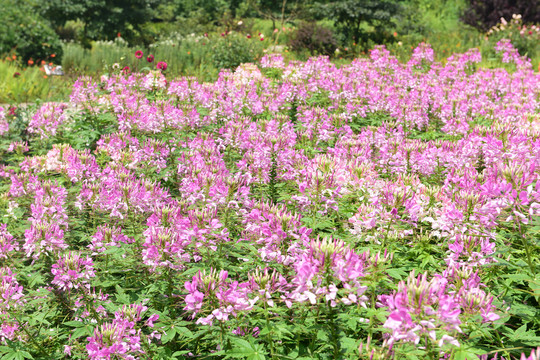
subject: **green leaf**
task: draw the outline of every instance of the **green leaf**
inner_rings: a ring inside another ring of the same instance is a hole
[[[467,348],[458,348],[455,353],[454,359],[457,360],[476,360],[478,359],[478,355],[480,355],[484,353],[485,352],[479,349],[471,348],[465,349]]]
[[[77,328],[74,330],[71,336],[72,339],[76,339],[83,336],[91,336],[93,333],[94,328],[88,325],[85,325],[85,326]]]
[[[322,329],[317,332],[317,339],[323,341],[321,342],[325,342],[329,341],[329,339],[328,334]]]
[[[343,337],[340,339],[341,347],[345,349],[350,353],[352,352],[356,354],[358,350],[359,340],[347,337]]]
[[[161,338],[161,342],[164,344],[168,342],[173,339],[176,336],[177,330],[174,326],[165,330],[165,332],[162,336]]]
[[[10,349],[13,351],[1,357],[1,360],[12,360],[10,359],[16,360],[33,359],[33,358],[31,354],[25,351],[21,350],[16,350]]]
[[[261,344],[253,344],[243,339],[232,338],[232,341],[236,346],[231,350],[225,352],[227,358],[245,358],[249,360],[266,360],[264,349]]]
[[[176,330],[177,333],[183,335],[184,337],[191,338],[193,337],[193,332],[188,329],[189,328],[183,327],[177,327]]]
[[[386,271],[388,275],[392,277],[393,279],[402,280],[403,278],[408,276],[408,274],[404,271],[401,269],[387,269]]]
[[[68,326],[77,328],[81,327],[85,325],[82,321],[66,321],[68,322],[63,322],[63,324]]]
[[[513,280],[514,282],[518,282],[527,281],[531,279],[531,278],[528,274],[524,273],[519,273],[515,274],[506,274],[502,277]]]
[[[29,353],[26,351],[20,351],[20,353],[25,357],[23,358],[29,359],[33,359],[33,356]]]

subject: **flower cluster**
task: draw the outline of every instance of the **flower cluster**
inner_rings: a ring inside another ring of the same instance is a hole
[[[161,334],[155,333],[148,335],[142,333],[142,327],[154,328],[154,322],[160,317],[155,313],[143,322],[143,318],[146,314],[148,308],[141,304],[131,304],[122,306],[120,310],[115,312],[114,318],[111,322],[107,322],[95,328],[93,336],[88,338],[88,343],[86,347],[87,352],[90,359],[111,359],[115,358],[126,359],[136,359],[140,356],[144,356],[144,351],[141,345],[141,341],[149,341],[153,338],[159,338]]]
[[[64,112],[67,106],[66,104],[58,103],[44,103],[32,118],[29,124],[28,129],[29,132],[39,134],[42,139],[55,135],[58,128],[66,119],[66,115]]]
[[[15,341],[17,338],[22,339],[22,335],[20,329],[21,325],[15,315],[16,312],[21,310],[25,301],[24,299],[23,288],[18,282],[14,273],[8,268],[2,267],[0,270],[0,316],[2,319],[2,323],[0,326],[0,342],[5,344],[6,340]]]
[[[56,263],[52,265],[51,273],[55,276],[51,283],[63,291],[70,291],[73,289],[77,289],[82,288],[89,289],[89,280],[95,275],[92,258],[87,257],[83,259],[79,253],[69,252],[61,256]]]
[[[6,112],[4,108],[2,107],[0,107],[0,136],[3,135],[8,132],[9,128],[9,124],[7,121],[6,116]]]
[[[528,274],[535,274],[535,225],[540,213],[540,78],[511,43],[502,39],[495,48],[510,65],[504,69],[476,69],[483,56],[476,48],[437,63],[430,45],[420,44],[408,62],[402,63],[383,46],[374,47],[369,56],[338,67],[325,57],[287,62],[279,54],[266,55],[259,64],[243,64],[233,71],[224,69],[214,83],[203,83],[192,77],[166,79],[164,62],[149,72],[105,75],[99,79],[81,78],[75,83],[69,105],[46,103],[37,110],[24,137],[14,139],[0,171],[0,212],[11,220],[0,227],[0,277],[2,281],[0,341],[23,340],[22,326],[31,326],[27,316],[37,310],[43,317],[43,327],[54,322],[55,341],[46,340],[39,330],[37,339],[81,358],[110,359],[156,358],[166,356],[228,356],[242,344],[275,357],[298,353],[309,335],[310,350],[325,358],[357,358],[358,337],[369,333],[368,344],[382,358],[398,357],[411,348],[421,357],[443,358],[469,347],[473,336],[487,342],[497,330],[506,346],[510,327],[534,325],[532,320],[519,318],[518,303],[534,314],[534,283]],[[69,131],[79,131],[67,121],[69,112],[92,128],[90,144],[85,150]],[[519,276],[497,279],[499,269],[510,275],[510,262],[520,258]],[[307,325],[292,338],[288,330],[301,318]],[[12,271],[18,274],[32,301],[27,301]],[[134,57],[151,62],[158,60],[139,50]],[[496,297],[506,285],[509,305]],[[519,293],[506,284],[520,282]],[[53,146],[38,150],[46,138]],[[1,109],[0,122],[10,117]]]
[[[185,288],[189,293],[186,297],[186,307],[183,309],[193,312],[193,318],[199,313],[207,316],[200,317],[196,323],[211,325],[214,320],[223,321],[227,321],[230,316],[237,316],[238,312],[251,310],[255,301],[248,298],[248,290],[245,284],[239,284],[238,281],[228,281],[228,272],[222,270],[218,273],[216,269],[211,269],[208,273],[201,271],[189,281],[185,283]]]

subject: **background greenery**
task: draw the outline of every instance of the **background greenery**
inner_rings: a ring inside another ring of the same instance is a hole
[[[315,55],[328,55],[338,64],[366,54],[375,45],[384,44],[401,60],[406,60],[421,41],[432,45],[437,60],[443,60],[454,53],[477,47],[485,54],[482,66],[500,66],[493,62],[493,45],[502,38],[510,38],[522,54],[532,58],[534,68],[538,67],[540,51],[539,33],[528,34],[531,25],[540,22],[540,0],[305,0],[96,0],[52,0],[45,2],[34,0],[0,0],[3,10],[0,14],[0,55],[3,60],[2,70],[6,81],[0,92],[0,102],[12,102],[27,99],[62,97],[73,78],[82,75],[98,75],[110,73],[112,65],[136,71],[154,68],[159,60],[168,63],[167,72],[170,76],[190,75],[204,81],[214,81],[221,68],[234,68],[241,63],[257,61],[265,52],[282,52],[287,59],[303,59]],[[67,76],[53,81],[32,69],[47,63],[61,65]],[[488,37],[488,31],[504,17],[509,23],[513,14],[522,14],[521,23],[509,26]],[[134,58],[137,50],[143,51],[145,56],[141,60]],[[146,62],[146,56],[152,54],[156,60],[152,63]],[[528,26],[527,31],[522,33],[523,25]]]

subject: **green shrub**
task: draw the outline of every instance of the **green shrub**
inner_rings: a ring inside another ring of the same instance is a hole
[[[333,34],[332,30],[319,25],[314,22],[305,22],[300,24],[300,25],[295,32],[290,42],[290,45],[293,50],[298,52],[307,51],[312,55],[333,55],[337,46],[337,41]]]
[[[48,61],[53,53],[56,60],[60,60],[62,53],[61,43],[58,36],[47,21],[38,15],[36,9],[30,2],[13,0],[2,0],[3,7],[0,11],[0,54],[6,54],[13,51],[25,62],[31,59],[38,60],[47,59]]]
[[[263,53],[263,47],[261,44],[260,38],[256,36],[249,38],[247,36],[236,33],[231,33],[224,36],[215,35],[212,39],[212,54],[211,54],[213,65],[219,69],[223,68],[230,69],[234,68],[243,63],[253,62],[259,59]]]
[[[510,21],[502,20],[498,24],[488,31],[488,39],[491,47],[495,46],[496,43],[502,39],[509,39],[513,45],[518,50],[520,54],[533,58],[540,54],[540,27],[533,25],[524,25],[521,15],[514,15]]]
[[[468,7],[463,13],[462,20],[467,24],[471,25],[483,31],[487,31],[492,27],[497,25],[500,21],[501,17],[508,19],[514,14],[521,14],[525,22],[530,23],[535,23],[540,22],[540,0],[468,0]]]

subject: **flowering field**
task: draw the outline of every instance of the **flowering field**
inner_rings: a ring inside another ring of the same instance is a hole
[[[407,63],[400,63],[382,47],[374,48],[369,59],[358,59],[338,69],[324,57],[286,64],[279,55],[267,55],[258,65],[244,64],[233,72],[222,72],[216,83],[198,83],[194,78],[166,79],[160,70],[76,81],[69,103],[44,103],[32,108],[0,108],[0,279],[0,359],[231,359],[539,359],[540,350],[540,282],[540,78],[507,41],[497,45],[506,69],[476,69],[482,54],[474,50],[451,56],[445,64],[433,62],[432,48],[422,44]]]

